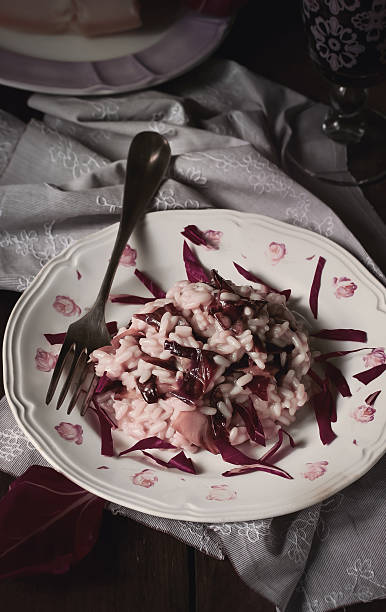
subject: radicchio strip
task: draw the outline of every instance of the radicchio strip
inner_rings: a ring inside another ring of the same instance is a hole
[[[365,400],[365,403],[370,406],[373,406],[376,400],[381,392],[381,390],[377,390],[379,391],[374,392],[368,396]]]
[[[376,366],[375,366],[368,370],[363,371],[353,376],[355,378],[361,382],[366,385],[379,376],[386,370],[386,364],[381,364]]]
[[[244,405],[233,403],[233,407],[243,420],[247,429],[250,439],[255,442],[265,447],[265,440],[264,431],[258,416],[255,408],[251,399],[249,398],[248,404]]]
[[[63,344],[67,332],[61,332],[59,333],[47,333],[43,335],[51,345],[58,344]],[[115,321],[111,321],[106,324],[108,330],[112,336],[116,335],[118,331],[117,322]]]
[[[204,269],[195,255],[188,245],[186,241],[184,241],[183,250],[183,258],[185,266],[187,277],[189,281],[193,283],[200,282],[209,283],[210,279]]]
[[[293,449],[295,447],[295,443],[291,435],[284,429],[280,428],[278,432],[278,441],[259,459],[263,463],[267,463],[269,459],[273,457],[281,447],[283,442],[284,436],[285,433],[289,440],[290,445]]]
[[[166,298],[166,293],[162,289],[143,272],[142,272],[136,268],[134,272],[136,276],[146,287],[155,298]]]
[[[324,266],[325,266],[326,260],[324,257],[320,256],[316,267],[310,291],[309,302],[310,308],[315,319],[317,319],[318,311],[318,300],[321,283],[321,279]]]
[[[287,289],[282,291],[275,289],[260,278],[254,274],[248,271],[241,266],[235,262],[233,262],[236,269],[243,277],[252,282],[257,283],[263,285],[267,288],[269,292],[277,293],[285,296],[287,302],[291,294],[291,290]]]
[[[331,427],[331,422],[336,422],[336,411],[333,399],[331,393],[326,385],[324,385],[324,389],[320,392],[311,397],[311,402],[313,406],[318,425],[320,439],[324,445],[329,444],[337,437]]]
[[[109,299],[113,303],[119,303],[131,305],[143,305],[155,300],[157,298],[151,297],[145,297],[128,294],[119,294],[115,295],[110,295]]]
[[[363,348],[341,351],[335,351],[327,353],[322,354],[316,357],[315,356],[315,361],[323,361],[334,358],[347,355],[348,354],[357,352],[365,350],[366,349],[367,351],[369,347],[363,347]]]
[[[113,427],[111,419],[107,416],[106,412],[100,407],[97,400],[94,396],[91,402],[91,406],[96,414],[98,418],[100,427],[101,449],[101,454],[110,457],[114,456],[114,447],[112,435],[112,429]]]
[[[141,450],[141,451],[149,449],[174,449],[177,447],[172,444],[164,440],[163,440],[156,436],[152,436],[139,441],[131,447],[119,453],[119,456],[122,456],[134,451]]]
[[[156,382],[157,378],[153,373],[146,382],[141,382],[137,379],[136,383],[139,390],[142,396],[146,403],[151,404],[158,402],[158,391]]]
[[[252,465],[237,467],[222,473],[222,476],[226,477],[230,477],[249,473],[257,471],[261,471],[286,478],[287,479],[294,479],[291,475],[283,469],[273,465],[260,463],[258,462]]]
[[[199,228],[195,225],[189,225],[184,228],[184,230],[180,233],[194,244],[198,246],[202,245],[207,246],[207,241],[204,235]]]
[[[152,454],[145,451],[142,451],[144,455],[152,459],[157,463],[162,466],[168,468],[175,468],[181,471],[195,475],[196,471],[192,460],[185,455],[184,451],[182,451],[173,457],[167,462],[152,455]]]
[[[318,332],[312,333],[311,336],[322,339],[326,339],[344,341],[363,342],[367,342],[367,334],[365,331],[347,328],[342,329],[323,329]]]
[[[257,395],[258,397],[264,401],[268,401],[268,385],[270,384],[271,380],[269,376],[263,376],[257,375],[245,386],[251,390],[253,394]]]
[[[338,367],[326,361],[323,366],[325,370],[328,377],[342,396],[343,397],[351,397],[352,395],[348,384],[344,376]]]

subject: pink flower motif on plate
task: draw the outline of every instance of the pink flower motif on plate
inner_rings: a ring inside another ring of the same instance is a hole
[[[140,472],[136,474],[132,477],[132,481],[134,485],[143,486],[141,487],[149,488],[153,486],[158,482],[158,478],[154,471],[150,469],[145,469]]]
[[[68,441],[73,441],[76,445],[81,445],[83,441],[83,428],[79,425],[74,425],[70,423],[66,422],[61,422],[58,426],[54,426],[60,436],[64,439]]]
[[[286,254],[286,247],[284,243],[271,242],[268,247],[267,254],[271,261],[273,265],[277,264],[283,259]]]
[[[131,248],[129,244],[127,244],[124,249],[121,257],[119,263],[124,266],[129,267],[135,267],[136,265],[137,252],[135,249]]]
[[[53,306],[57,312],[61,313],[64,316],[68,317],[77,316],[81,314],[81,309],[70,297],[66,296],[58,295],[55,299]]]
[[[303,474],[304,478],[308,479],[308,480],[312,481],[318,478],[323,475],[326,471],[326,467],[329,463],[326,461],[319,461],[315,462],[306,463],[307,469]]]
[[[223,235],[223,231],[210,230],[208,230],[204,232],[204,236],[208,244],[207,243],[207,248],[211,250],[218,250],[220,246],[220,242]]]
[[[363,423],[367,423],[373,421],[376,410],[371,406],[365,404],[360,406],[359,406],[352,411],[351,416],[354,419],[358,422]]]
[[[372,349],[372,351],[368,354],[362,357],[366,367],[374,367],[378,365],[386,364],[386,356],[384,346],[379,348]]]
[[[46,372],[53,370],[55,366],[57,361],[58,355],[45,350],[42,348],[38,348],[36,352],[35,359],[36,368],[41,371]]]
[[[237,496],[237,492],[230,489],[228,485],[224,484],[225,485],[213,485],[209,488],[211,489],[209,493],[206,497],[207,500],[224,501],[234,500]]]
[[[348,298],[353,296],[355,291],[358,287],[351,279],[343,276],[344,277],[334,277],[333,282],[335,289],[334,293],[338,299],[343,298]]]

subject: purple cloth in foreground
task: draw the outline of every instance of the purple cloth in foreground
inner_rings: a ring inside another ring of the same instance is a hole
[[[256,212],[308,228],[334,240],[355,255],[384,283],[385,279],[378,266],[383,267],[385,227],[359,189],[334,187],[307,183],[308,191],[280,170],[293,139],[285,118],[309,102],[302,96],[253,74],[233,62],[210,61],[195,71],[156,90],[108,98],[92,99],[34,95],[28,103],[45,114],[42,121],[31,121],[27,126],[0,110],[0,288],[23,291],[45,263],[73,241],[118,220],[125,160],[130,139],[141,129],[157,130],[169,139],[174,157],[169,176],[155,197],[150,210],[220,207]],[[287,516],[262,520],[217,524],[195,523],[153,517],[108,503],[109,510],[171,534],[219,559],[227,555],[243,580],[285,612],[318,612],[386,596],[386,569],[384,560],[386,524],[385,465],[384,458],[359,481],[322,503]],[[33,464],[45,462],[17,426],[5,398],[0,403],[0,469],[17,476]],[[327,150],[316,150],[314,154],[333,160],[331,142],[326,144]]]

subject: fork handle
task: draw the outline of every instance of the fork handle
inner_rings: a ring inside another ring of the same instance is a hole
[[[108,266],[97,297],[92,310],[103,310],[109,295],[113,279],[122,253],[137,222],[158,188],[167,170],[170,159],[170,148],[167,140],[156,132],[145,131],[137,134],[132,141],[128,154],[121,215],[117,236]]]

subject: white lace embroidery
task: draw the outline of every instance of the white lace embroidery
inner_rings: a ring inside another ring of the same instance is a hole
[[[191,208],[196,209],[200,208],[200,203],[196,200],[188,199],[183,202],[179,202],[176,198],[175,193],[173,189],[164,189],[157,193],[154,199],[153,209],[156,210],[179,209],[189,209]]]
[[[0,232],[0,248],[7,248],[14,249],[15,254],[22,256],[32,255],[38,262],[42,268],[50,259],[58,254],[65,248],[72,244],[75,240],[69,235],[64,235],[52,232],[55,220],[48,223],[44,223],[43,228],[42,236],[36,230],[22,230],[16,234],[12,234],[5,230]]]
[[[332,215],[328,214],[322,221],[318,222],[310,218],[310,201],[303,197],[299,203],[295,206],[286,209],[286,216],[289,223],[299,226],[307,228],[320,234],[327,237],[333,236],[334,223]]]
[[[0,431],[0,459],[9,462],[13,461],[27,450],[33,450],[33,446],[22,432],[17,428],[12,429],[5,429],[4,431]]]
[[[5,169],[7,165],[14,146],[15,142],[17,138],[18,130],[14,127],[12,127],[8,121],[0,117],[0,176]]]
[[[98,195],[96,199],[96,202],[97,206],[102,207],[107,209],[109,213],[114,213],[118,212],[119,209],[122,208],[122,205],[117,203],[114,204],[110,202],[109,203],[105,197],[106,196]]]

